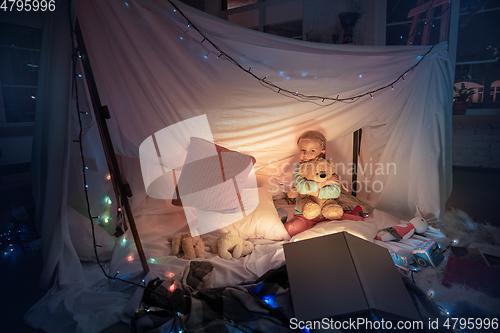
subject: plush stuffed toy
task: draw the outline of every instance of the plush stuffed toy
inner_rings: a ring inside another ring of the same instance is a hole
[[[307,195],[301,195],[298,208],[302,211],[304,217],[308,219],[313,219],[318,217],[322,217],[329,220],[339,219],[344,214],[342,207],[333,199],[320,199],[316,197]],[[335,172],[335,166],[333,162],[324,158],[317,158],[301,164],[299,171],[300,175],[307,180],[322,182],[330,178]],[[300,194],[293,186],[287,194],[289,198],[294,198]]]
[[[190,260],[196,258],[202,258],[206,259],[205,249],[205,245],[203,241],[200,236],[191,237],[190,232],[182,232],[184,233],[179,233],[172,237],[168,237],[168,241],[172,243],[172,252],[174,255],[178,255],[181,249],[184,254],[182,259]]]
[[[228,260],[232,258],[238,259],[242,256],[246,256],[253,252],[254,246],[251,242],[243,240],[230,231],[225,234],[219,237],[212,245],[212,252],[219,255],[222,258]]]
[[[412,219],[407,223],[404,223],[394,226],[383,229],[378,232],[374,240],[387,241],[394,241],[399,242],[400,240],[404,240],[408,239],[415,233],[422,233],[428,230],[428,224],[426,220],[420,217],[416,217]]]

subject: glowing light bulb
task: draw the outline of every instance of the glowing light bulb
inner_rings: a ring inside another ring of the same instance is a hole
[[[85,188],[88,188],[88,186],[89,185],[85,184]]]
[[[179,36],[180,40],[183,40],[183,37],[181,36]]]
[[[127,240],[125,237],[124,237],[122,241],[122,244],[125,244]]]
[[[168,289],[170,292],[174,292],[177,287],[176,286],[175,282],[171,284]]]
[[[361,75],[360,73],[359,78],[362,78],[362,74]]]
[[[108,180],[112,179],[111,178],[111,176],[109,173],[106,178]]]
[[[104,220],[105,223],[108,223],[109,221],[108,217],[107,219],[106,217]]]

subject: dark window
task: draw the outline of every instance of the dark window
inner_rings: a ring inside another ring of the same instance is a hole
[[[34,122],[35,109],[39,68],[41,41],[41,29],[18,25],[4,22],[0,22],[0,59],[0,81],[2,92],[0,96],[0,110],[3,114],[7,123],[30,122]]]

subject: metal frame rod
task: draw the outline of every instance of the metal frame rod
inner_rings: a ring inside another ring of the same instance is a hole
[[[136,246],[143,270],[147,273],[149,269],[147,262],[134,219],[128,199],[127,192],[128,185],[123,181],[118,164],[107,125],[106,120],[110,116],[105,113],[105,107],[102,106],[97,88],[87,52],[77,16],[75,28],[76,28],[76,35],[78,47],[85,73],[85,77],[94,112],[100,135],[101,140],[109,170],[115,191],[121,202],[125,212]]]

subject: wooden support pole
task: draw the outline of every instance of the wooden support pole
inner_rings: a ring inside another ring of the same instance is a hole
[[[118,191],[118,196],[123,207],[135,242],[143,270],[147,273],[149,269],[147,262],[134,219],[128,199],[127,192],[128,185],[123,180],[119,168],[117,160],[111,140],[106,121],[109,117],[105,107],[102,106],[85,45],[79,22],[77,17],[76,22],[76,35],[78,47],[80,53],[83,66],[85,73],[85,77],[94,112],[109,170],[115,191]]]
[[[415,34],[414,33],[418,23],[419,19],[419,15],[420,13],[409,15],[413,12],[411,10],[410,13],[409,12],[408,17],[413,17],[412,23],[409,34],[409,38],[407,41],[407,45],[412,45],[415,38]],[[422,5],[423,1],[424,0],[418,0],[417,5],[418,6]]]
[[[353,132],[353,167],[354,169],[352,175],[351,187],[352,189],[352,195],[355,196],[358,190],[357,187],[357,174],[359,169],[358,166],[358,158],[360,149],[361,131],[363,130],[359,129],[357,131]]]
[[[434,8],[429,8],[429,9],[426,14],[425,23],[424,29],[422,34],[421,45],[427,45],[429,44],[430,36],[430,29],[431,25],[430,22],[432,17],[433,9]]]

